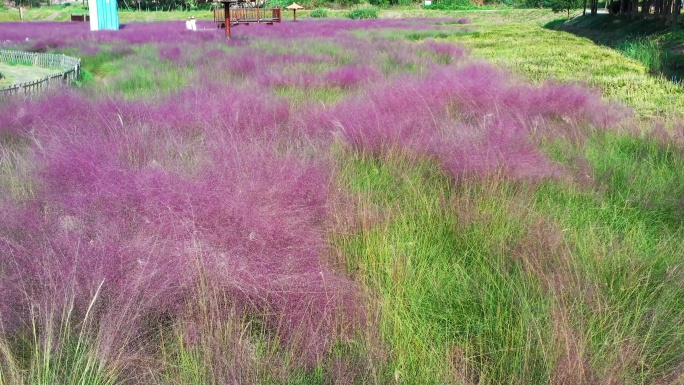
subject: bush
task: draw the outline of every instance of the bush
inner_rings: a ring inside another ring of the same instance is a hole
[[[327,18],[328,16],[327,12],[325,9],[319,8],[312,11],[309,16],[312,18]]]
[[[548,1],[542,0],[524,0],[522,3],[522,7],[531,8],[543,8],[548,7]]]
[[[277,7],[284,8],[292,3],[291,1],[287,0],[269,0],[267,3],[267,7]]]
[[[357,5],[360,5],[362,2],[362,0],[338,0],[333,3],[337,5],[335,6],[345,7],[349,7]]]
[[[464,5],[453,3],[441,3],[429,5],[424,7],[424,9],[439,10],[473,10],[482,8],[474,5],[468,4]]]
[[[367,8],[365,9],[355,9],[349,12],[346,16],[351,19],[373,19],[378,18],[377,9],[373,8]]]
[[[567,12],[568,19],[570,18],[570,14],[571,10],[581,8],[582,4],[581,0],[549,0],[548,5],[552,10],[552,11],[556,13],[563,12]]]

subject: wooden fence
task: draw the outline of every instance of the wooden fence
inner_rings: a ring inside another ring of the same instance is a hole
[[[29,65],[38,67],[51,69],[60,71],[59,73],[44,78],[29,82],[11,85],[0,89],[0,99],[7,96],[18,95],[27,96],[60,85],[73,83],[77,79],[80,74],[80,59],[63,55],[6,50],[0,50],[0,62],[11,64]]]
[[[277,7],[273,8],[261,8],[257,7],[253,8],[237,7],[229,9],[230,15],[230,21],[233,25],[243,23],[243,24],[256,23],[264,23],[268,24],[279,23],[281,22],[281,8]],[[214,22],[218,28],[225,28],[225,10],[217,7],[214,7]]]

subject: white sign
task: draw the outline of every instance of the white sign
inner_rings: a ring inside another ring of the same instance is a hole
[[[90,17],[90,29],[91,31],[95,31],[99,30],[98,20],[97,13],[97,5],[96,0],[88,0],[89,13]]]

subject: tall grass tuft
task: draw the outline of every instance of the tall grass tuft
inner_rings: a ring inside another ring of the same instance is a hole
[[[667,57],[659,42],[648,38],[647,37],[642,36],[626,40],[619,44],[616,49],[628,57],[636,60],[642,63],[651,73],[658,73],[664,68]]]

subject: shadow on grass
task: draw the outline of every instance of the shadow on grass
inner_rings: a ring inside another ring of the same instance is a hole
[[[667,26],[664,21],[651,16],[647,18],[631,19],[627,16],[620,16],[609,14],[600,14],[593,16],[588,14],[568,20],[557,19],[545,24],[544,28],[568,32],[578,36],[588,38],[597,44],[614,48],[625,54],[625,47],[631,46],[637,39],[653,41],[660,49],[659,53],[663,61],[654,67],[646,61],[645,64],[655,76],[664,76],[669,79],[682,79],[684,75],[684,29],[681,21]]]

